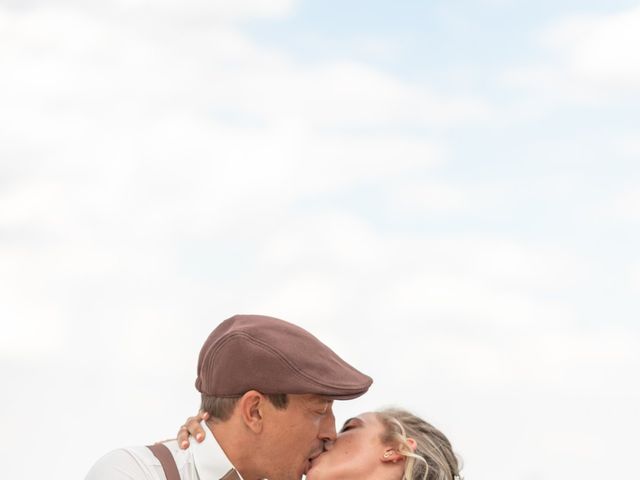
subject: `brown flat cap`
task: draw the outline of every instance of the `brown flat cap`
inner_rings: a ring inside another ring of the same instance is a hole
[[[256,390],[266,394],[316,394],[338,399],[350,399],[358,397],[366,392],[372,383],[372,379],[355,369],[307,331],[288,322],[272,317],[256,315],[237,315],[222,322],[210,335],[202,347],[199,357],[196,387],[201,393],[221,397],[239,396],[250,390]]]

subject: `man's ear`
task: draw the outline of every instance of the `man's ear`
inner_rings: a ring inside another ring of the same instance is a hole
[[[237,407],[242,420],[247,427],[255,433],[261,433],[263,426],[263,416],[262,411],[266,399],[259,391],[251,390],[247,392],[239,399]]]

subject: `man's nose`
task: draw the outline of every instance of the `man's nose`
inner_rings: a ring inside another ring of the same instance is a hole
[[[330,406],[327,412],[322,420],[319,433],[319,438],[324,442],[334,442],[337,437],[335,422],[335,417]]]
[[[323,451],[328,451],[332,449],[335,444],[335,441],[327,440],[326,439],[323,443]]]

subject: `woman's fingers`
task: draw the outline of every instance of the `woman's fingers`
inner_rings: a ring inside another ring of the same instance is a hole
[[[203,419],[204,420],[208,419],[208,415],[204,412],[200,412],[198,416],[189,418],[186,424],[186,428],[188,432],[191,436],[195,437],[198,442],[203,442],[205,435],[205,433],[200,423]]]
[[[187,449],[189,446],[189,433],[187,429],[186,425],[182,425],[179,430],[177,436],[178,445],[179,445],[181,449]]]
[[[209,417],[208,413],[204,412],[200,412],[197,416],[189,417],[185,423],[180,428],[177,435],[177,440],[181,449],[185,449],[189,447],[189,435],[193,436],[199,443],[203,441],[205,436],[204,430],[200,424],[202,420],[206,421]]]

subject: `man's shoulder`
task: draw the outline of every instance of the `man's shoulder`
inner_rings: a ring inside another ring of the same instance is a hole
[[[108,453],[98,460],[91,469],[84,480],[164,480],[164,476],[162,468],[159,461],[147,446],[132,446],[134,447],[119,448]],[[169,449],[177,463],[179,470],[187,460],[185,452],[179,449],[176,441],[163,442]]]

